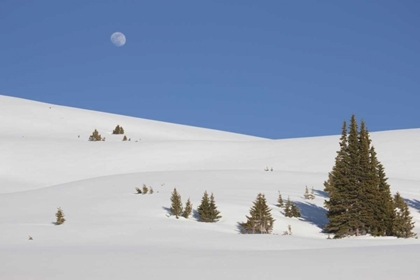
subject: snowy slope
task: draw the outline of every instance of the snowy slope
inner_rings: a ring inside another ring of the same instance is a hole
[[[404,275],[405,279],[418,279],[417,265],[420,242],[416,239],[375,238],[365,237],[328,241],[321,228],[326,223],[322,185],[333,164],[339,136],[278,140],[270,140],[236,134],[89,111],[0,96],[0,215],[0,279],[137,279],[142,276],[151,279],[214,279],[277,279],[282,276],[291,279],[395,279]],[[371,133],[379,158],[385,166],[393,192],[399,191],[408,202],[417,225],[415,231],[420,234],[420,168],[420,129]],[[181,192],[184,203],[189,196],[196,208],[204,191],[213,191],[223,218],[215,224],[200,223],[194,218],[178,220],[168,216],[169,198],[174,186]],[[253,201],[259,192],[265,193],[276,221],[273,235],[240,235],[236,224],[244,220]],[[294,200],[301,209],[302,219],[285,218],[281,210],[275,206],[278,191]],[[52,225],[57,207],[62,207],[68,221],[60,227]],[[132,142],[121,142],[122,136],[110,135],[117,123],[123,126]],[[305,186],[316,188],[317,198],[309,203],[302,198]],[[90,142],[86,139],[96,127],[106,138],[106,142]],[[134,189],[143,185],[152,186],[156,192],[152,195],[136,195]],[[282,236],[288,225],[292,226],[293,236]],[[274,167],[274,172],[262,171],[266,167]]]

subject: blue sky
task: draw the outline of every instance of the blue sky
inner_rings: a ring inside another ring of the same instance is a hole
[[[55,1],[49,0],[31,1],[1,0],[0,5],[0,94],[95,110],[273,138],[284,138],[340,134],[343,120],[348,119],[352,113],[365,120],[371,131],[420,127],[420,16],[420,1],[390,1],[384,0],[356,1],[291,1],[219,0],[207,1],[185,0],[102,1],[90,0]],[[110,41],[111,34],[117,31],[123,32],[127,38],[126,46],[116,47]]]

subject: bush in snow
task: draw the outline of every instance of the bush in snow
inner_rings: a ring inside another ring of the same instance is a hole
[[[147,194],[149,190],[148,189],[146,185],[144,184],[143,183],[142,192],[143,194]]]
[[[117,125],[115,129],[113,130],[113,134],[124,134],[124,130],[122,126]]]
[[[89,141],[105,141],[105,138],[102,138],[98,131],[95,129],[92,134],[89,138]]]
[[[56,223],[54,224],[59,225],[60,225],[64,223],[67,220],[64,218],[64,214],[61,208],[58,208],[58,209],[55,215],[56,217]]]

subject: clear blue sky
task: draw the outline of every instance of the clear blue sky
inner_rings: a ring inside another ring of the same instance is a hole
[[[355,113],[358,118],[364,118],[371,131],[420,127],[420,0],[323,1],[187,0],[172,1],[154,0],[133,1],[77,0],[68,1],[46,0],[33,1],[13,0],[1,0],[0,5],[0,94],[95,110],[273,138],[283,138],[339,134],[343,120]],[[110,42],[110,35],[117,31],[123,32],[127,38],[126,46],[116,47]]]

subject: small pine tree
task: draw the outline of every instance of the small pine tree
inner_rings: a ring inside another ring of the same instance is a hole
[[[313,187],[312,186],[311,191],[309,195],[309,198],[310,200],[314,200],[315,198],[315,192]]]
[[[288,197],[288,198],[285,205],[284,213],[285,217],[293,217],[292,212],[292,204],[290,200],[290,197]]]
[[[106,138],[102,138],[98,131],[95,129],[92,134],[91,136],[90,134],[89,141],[105,141],[104,139]]]
[[[184,218],[188,219],[192,212],[192,206],[193,206],[190,200],[190,199],[189,197],[187,201],[183,212],[182,215]]]
[[[243,223],[238,223],[242,228],[242,233],[250,233],[254,234],[257,233],[264,234],[268,234],[272,232],[274,221],[275,221],[271,215],[271,210],[268,206],[264,194],[259,193],[250,210],[250,215],[246,217],[247,221]]]
[[[210,197],[210,202],[211,218],[211,222],[215,222],[221,218],[220,211],[218,211],[215,201],[213,193],[212,193]]]
[[[143,194],[147,194],[149,190],[148,189],[146,185],[144,184],[143,183],[142,192]]]
[[[124,134],[124,130],[122,126],[117,125],[115,129],[113,130],[113,134]]]
[[[414,237],[417,235],[412,231],[414,228],[414,223],[412,220],[408,206],[398,192],[397,192],[394,198],[395,212],[395,216],[393,226],[393,230],[394,236],[401,238],[407,238]]]
[[[180,217],[183,211],[183,208],[180,194],[177,192],[176,188],[174,188],[171,198],[171,206],[170,211],[171,211],[173,215],[175,215],[177,219]]]
[[[281,195],[280,191],[277,193],[279,193],[278,196],[277,205],[275,206],[282,207],[284,206],[284,202]]]
[[[60,225],[64,223],[67,220],[64,218],[64,214],[61,208],[59,207],[55,215],[56,217],[56,223],[54,224],[59,225]]]
[[[291,203],[291,213],[292,217],[297,217],[297,218],[301,217],[301,214],[299,208],[295,205],[297,204]]]
[[[306,187],[305,185],[304,199],[310,199],[310,195],[308,189],[307,185]]]
[[[136,187],[135,189],[137,193],[138,194],[142,194],[142,192],[140,188]]]
[[[126,138],[125,134],[122,141],[127,141],[127,136]]]
[[[200,217],[201,221],[206,222],[211,222],[212,213],[211,212],[210,202],[209,197],[207,191],[205,191],[200,204],[197,209],[198,214]]]
[[[149,187],[149,193],[152,194],[154,193],[154,189],[151,187]]]

